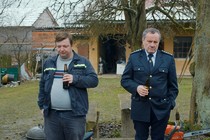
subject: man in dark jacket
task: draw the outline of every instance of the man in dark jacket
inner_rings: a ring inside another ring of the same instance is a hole
[[[142,41],[144,49],[133,52],[130,56],[121,79],[121,84],[126,90],[132,94],[131,111],[131,117],[134,124],[134,128],[136,132],[135,136],[135,140],[147,140],[149,135],[149,128],[151,128],[151,136],[152,140],[164,140],[164,134],[170,114],[170,111],[174,108],[175,104],[175,100],[178,94],[178,88],[176,71],[174,59],[172,55],[158,49],[159,44],[161,37],[159,30],[152,28],[147,28],[143,33]]]
[[[47,140],[82,140],[85,133],[86,115],[88,111],[88,97],[87,88],[92,88],[98,86],[98,78],[90,62],[85,58],[75,53],[72,49],[72,43],[73,45],[72,37],[67,33],[58,33],[55,39],[56,48],[58,55],[50,58],[45,61],[43,68],[43,73],[41,77],[39,88],[38,104],[41,111],[44,116],[44,129],[46,136]],[[67,74],[64,74],[64,66],[66,63],[68,67]],[[67,86],[64,90],[63,86],[63,82],[68,82]]]

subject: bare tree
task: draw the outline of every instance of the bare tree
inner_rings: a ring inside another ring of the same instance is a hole
[[[0,25],[2,25],[4,21],[4,19],[6,16],[7,15],[3,15],[6,9],[10,7],[15,1],[16,0],[1,0],[0,3]],[[0,44],[0,48],[2,45],[3,44]]]
[[[20,18],[17,20],[21,20],[16,22],[16,19],[13,20],[12,21],[13,15],[11,18],[11,11],[14,16],[14,9],[19,8],[20,6],[24,7],[28,7],[27,6],[31,0],[1,0],[0,3],[0,51],[1,49],[0,54],[1,62],[4,61],[4,66],[10,67],[12,61],[16,61],[18,66],[19,73],[20,75],[20,68],[23,63],[28,59],[29,52],[31,52],[30,47],[31,47],[30,42],[31,44],[31,34],[32,28],[26,27],[20,27],[20,24],[24,21],[25,17]],[[14,20],[15,20],[16,24],[16,25],[12,27],[12,22],[14,22]],[[6,63],[5,60],[9,57],[10,57]],[[3,66],[3,64],[0,65]],[[9,64],[7,63],[10,62]]]
[[[0,3],[0,26],[3,25],[4,25],[5,19],[7,19],[8,14],[7,16],[7,10],[13,6],[15,7],[19,7],[22,3],[22,1],[26,1],[26,2],[25,6],[26,5],[32,0],[1,0]]]
[[[2,15],[4,13],[5,9],[9,8],[15,1],[16,0],[1,0],[0,5],[0,15]]]
[[[147,23],[146,18],[149,16],[156,26],[155,22],[161,20],[159,19],[165,18],[164,22],[169,21],[171,22],[181,29],[186,30],[193,30],[193,27],[189,26],[186,27],[178,22],[179,16],[184,16],[194,17],[195,13],[193,6],[192,0],[172,0],[174,1],[166,0],[104,0],[76,0],[72,2],[63,0],[61,1],[55,1],[51,6],[53,10],[57,13],[57,18],[61,18],[64,22],[66,26],[82,27],[90,34],[96,35],[112,33],[122,33],[126,35],[126,39],[132,50],[140,49],[141,45],[141,37],[143,30],[147,27]]]
[[[5,55],[10,55],[17,64],[18,66],[18,71],[20,75],[20,68],[22,64],[28,61],[30,56],[31,50],[31,43],[32,33],[31,35],[32,30],[31,28],[21,27],[9,27],[7,28],[5,27],[0,29],[2,33],[0,35],[0,40],[4,43],[0,44],[3,46],[0,48],[1,52],[0,55],[7,54]],[[20,78],[19,76],[18,78]]]

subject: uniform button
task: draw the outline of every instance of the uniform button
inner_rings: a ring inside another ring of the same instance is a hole
[[[152,89],[152,86],[150,86],[149,89]]]
[[[151,100],[151,97],[149,97],[149,100]]]
[[[152,76],[153,75],[148,76],[151,78]]]

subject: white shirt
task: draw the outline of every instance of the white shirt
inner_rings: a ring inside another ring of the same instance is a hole
[[[154,53],[153,52],[153,57],[151,58],[153,63],[153,66],[155,66],[155,62],[157,51]],[[145,50],[147,56],[147,60],[149,60],[149,56],[148,58],[149,53]]]

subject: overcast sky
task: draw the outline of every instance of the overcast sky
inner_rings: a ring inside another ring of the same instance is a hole
[[[59,17],[63,15],[64,11],[62,8],[59,13],[53,11],[52,7],[51,7],[54,0],[22,0],[20,5],[20,0],[16,0],[14,4],[9,8],[5,9],[4,13],[1,15],[0,16],[0,25],[7,26],[15,26],[19,25],[24,26],[29,26],[33,24],[35,20],[36,20],[46,7],[48,7],[54,17],[58,22],[59,26],[63,22]],[[66,3],[65,8],[63,7],[65,10],[66,14],[71,9]],[[78,6],[77,11],[81,10],[83,5],[85,4],[82,4]],[[64,1],[69,2],[69,0],[61,0],[59,1]],[[71,2],[78,1],[76,0],[70,0]],[[2,4],[0,7],[1,10],[2,6]],[[1,1],[0,3],[1,5]]]

